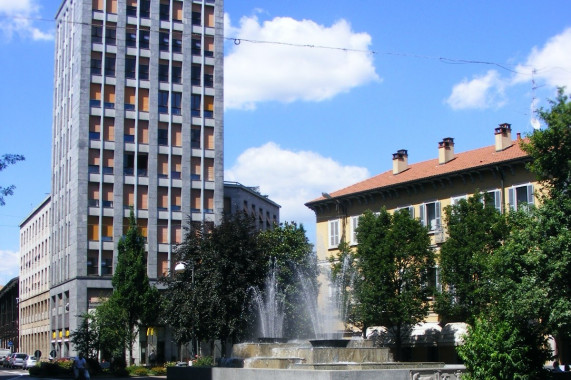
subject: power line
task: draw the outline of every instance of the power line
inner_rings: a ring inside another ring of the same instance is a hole
[[[225,40],[232,41],[235,45],[239,45],[243,42],[254,44],[260,44],[306,48],[333,50],[347,52],[363,53],[373,55],[379,55],[396,56],[439,61],[443,63],[452,64],[473,64],[494,66],[506,71],[522,75],[528,75],[528,73],[519,72],[503,64],[491,61],[480,60],[462,59],[443,57],[438,57],[401,52],[386,52],[367,49],[357,49],[353,48],[332,46],[311,44],[312,43],[298,43],[268,40],[262,40],[234,37],[224,37]],[[123,29],[130,31],[135,31],[142,30],[159,33],[159,30],[140,28],[136,25],[130,25],[122,26],[105,24],[107,28],[118,30]],[[56,21],[51,19],[19,16],[5,17],[7,19],[24,19],[34,21],[49,22],[51,23]],[[75,24],[87,26],[102,26],[101,24],[90,22],[81,22],[69,20],[63,20],[60,22],[71,24]],[[526,65],[517,65],[521,67]]]

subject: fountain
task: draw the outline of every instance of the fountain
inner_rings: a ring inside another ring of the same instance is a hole
[[[211,368],[203,375],[196,372],[192,374],[193,378],[223,380],[229,378],[237,380],[252,380],[272,378],[278,380],[290,380],[293,373],[289,370],[296,370],[294,375],[298,380],[313,379],[366,379],[370,378],[389,379],[459,379],[460,371],[456,368],[444,370],[444,363],[432,362],[394,362],[388,347],[375,347],[373,340],[360,338],[343,339],[342,327],[347,315],[348,305],[346,294],[342,291],[351,287],[352,277],[344,262],[336,282],[330,288],[328,301],[321,308],[317,307],[317,290],[312,281],[302,276],[298,276],[303,292],[303,302],[311,318],[311,323],[317,339],[303,340],[277,341],[283,335],[284,309],[284,297],[279,294],[277,281],[279,269],[274,262],[265,284],[265,293],[252,288],[256,309],[258,313],[262,338],[255,342],[233,344],[231,364],[240,363],[242,368]],[[190,376],[181,369],[174,367],[169,369],[168,380],[185,380]]]

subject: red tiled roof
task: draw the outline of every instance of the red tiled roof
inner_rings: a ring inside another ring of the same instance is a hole
[[[506,163],[510,161],[524,158],[529,155],[520,148],[519,140],[515,140],[511,146],[501,151],[497,152],[494,145],[489,146],[461,153],[455,153],[454,158],[450,161],[444,164],[439,164],[438,159],[433,159],[426,161],[413,164],[409,164],[407,169],[398,174],[393,174],[392,169],[360,182],[339,190],[330,193],[331,197],[340,197],[396,185],[444,175],[464,171],[468,169],[475,169],[501,163]],[[323,196],[306,203],[309,204],[327,199]]]

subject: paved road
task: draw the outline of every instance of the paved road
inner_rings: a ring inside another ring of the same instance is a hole
[[[0,380],[31,380],[36,378],[29,376],[29,372],[26,370],[2,368],[0,365]],[[118,378],[98,376],[91,379],[94,380],[127,380],[131,379],[136,380],[166,380],[166,376],[149,376],[124,378]],[[45,378],[41,378],[41,380],[73,380],[70,378],[57,378],[53,379]]]

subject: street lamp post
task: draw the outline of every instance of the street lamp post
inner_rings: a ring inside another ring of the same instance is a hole
[[[183,262],[178,262],[175,267],[174,269],[175,273],[179,274],[183,273],[186,269],[186,264]],[[194,288],[194,262],[191,267],[191,283]],[[196,346],[192,349],[196,348],[195,353],[198,354],[199,345],[198,343],[198,339],[194,338],[196,342]]]

